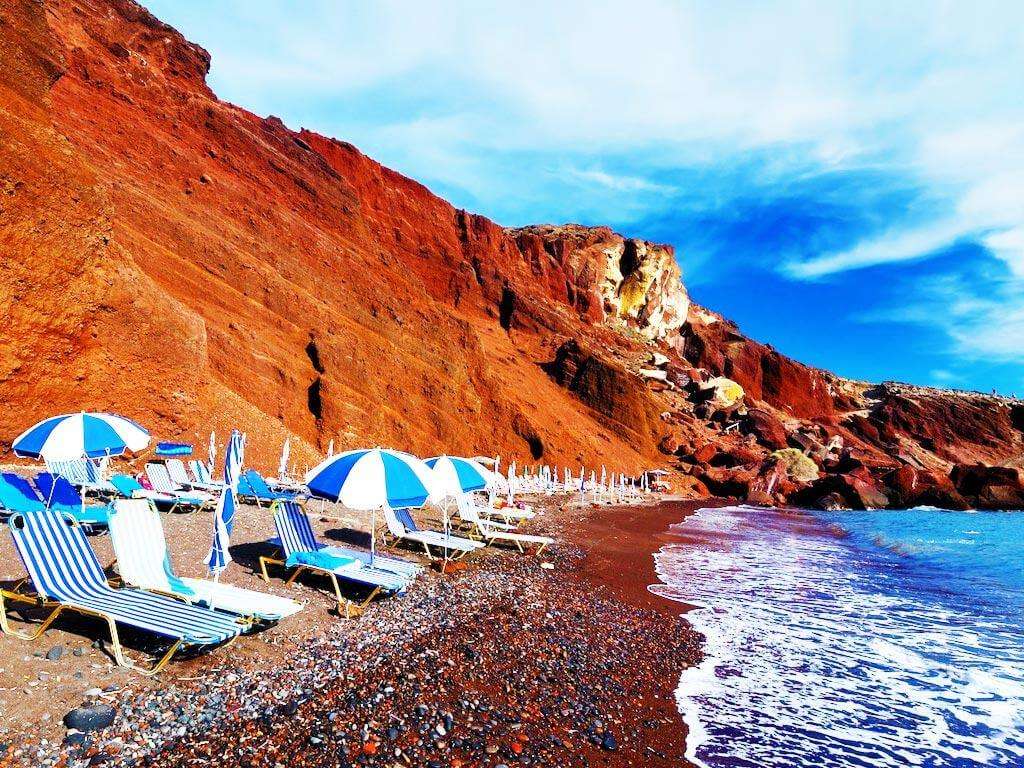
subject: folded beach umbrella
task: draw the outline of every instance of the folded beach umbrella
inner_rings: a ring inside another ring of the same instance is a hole
[[[211,430],[208,446],[208,467],[211,474],[213,473],[216,454],[216,447],[215,432]]]
[[[290,437],[286,437],[282,447],[282,451],[279,463],[278,472],[278,478],[287,478],[287,469],[290,452]]]
[[[224,487],[214,513],[214,530],[211,548],[206,560],[206,564],[210,572],[217,578],[232,560],[228,550],[235,512],[237,487],[244,460],[244,438],[237,430],[233,430],[225,448]]]
[[[387,449],[374,448],[349,451],[330,456],[306,474],[305,481],[311,495],[340,503],[349,509],[373,511],[374,516],[371,522],[371,557],[375,549],[375,511],[386,506],[395,509],[423,506],[430,496],[435,482],[434,473],[424,462],[411,454]]]
[[[138,452],[147,447],[150,441],[149,432],[134,421],[114,414],[83,412],[52,417],[40,422],[27,430],[13,442],[12,447],[17,456],[55,461],[80,459],[84,457],[97,458],[120,455],[127,451]]]
[[[492,473],[473,459],[443,455],[425,460],[425,464],[433,470],[435,479],[431,501],[437,502],[445,498],[456,497],[466,493],[484,489],[494,483]]]

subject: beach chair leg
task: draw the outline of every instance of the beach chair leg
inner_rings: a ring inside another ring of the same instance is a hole
[[[25,632],[13,629],[7,616],[7,600],[11,601],[39,605],[38,601],[16,593],[5,590],[0,590],[0,628],[3,632],[28,641],[33,641],[49,628],[62,611],[65,606],[58,604],[44,621],[31,632]]]
[[[367,598],[362,602],[357,604],[357,608],[362,612],[366,609],[374,598],[381,592],[382,588],[378,586],[374,588]]]
[[[301,573],[305,570],[307,570],[305,566],[300,566],[295,569],[293,573],[286,581],[286,586],[292,586],[295,581]]]
[[[363,612],[363,606],[358,606],[352,602],[346,599],[342,596],[339,584],[335,573],[328,573],[332,583],[338,604],[339,614],[344,609],[345,618],[352,618],[359,615]]]
[[[540,547],[538,548],[534,554],[539,557],[543,551],[544,551],[547,546],[547,542],[543,543],[542,543]]]
[[[181,646],[183,642],[180,638],[174,642],[162,657],[149,667],[144,667],[130,660],[124,653],[120,642],[115,620],[111,616],[106,616],[111,638],[113,654],[119,666],[129,669],[147,677],[154,676],[162,670]]]
[[[284,567],[286,562],[264,556],[260,556],[259,561],[261,569],[262,577],[264,581],[269,582],[269,576],[267,570],[267,565],[270,564],[279,565]]]

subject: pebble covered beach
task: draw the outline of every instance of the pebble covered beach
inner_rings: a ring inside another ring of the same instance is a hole
[[[403,596],[376,601],[360,619],[346,620],[332,613],[332,602],[314,578],[287,589],[277,577],[268,585],[257,579],[251,561],[260,550],[247,534],[270,518],[264,509],[246,508],[236,541],[236,583],[309,601],[301,613],[266,632],[242,638],[232,646],[170,665],[155,681],[104,667],[103,650],[88,645],[99,630],[60,625],[34,644],[4,636],[4,651],[33,655],[31,667],[45,666],[47,680],[23,691],[24,699],[41,698],[59,677],[64,706],[75,701],[114,722],[98,730],[67,729],[56,711],[44,721],[3,724],[1,765],[99,765],[190,766],[217,762],[243,766],[323,766],[684,765],[685,731],[672,694],[682,669],[700,658],[700,638],[670,604],[637,599],[647,591],[616,586],[650,581],[652,569],[639,567],[656,545],[623,546],[621,538],[648,534],[627,525],[647,508],[593,510],[557,497],[543,501],[544,513],[531,530],[554,534],[559,541],[542,559],[492,548],[470,559],[464,570],[443,574],[431,569]],[[164,516],[169,539],[187,550],[200,549],[210,521],[206,515]],[[338,533],[337,524],[313,516],[325,540]],[[72,648],[54,661],[45,657],[49,647]],[[616,546],[608,544],[617,520],[624,524]],[[681,510],[649,516],[672,520]],[[70,670],[90,659],[84,674]]]

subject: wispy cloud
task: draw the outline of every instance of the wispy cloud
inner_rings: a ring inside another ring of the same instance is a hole
[[[458,205],[475,208],[506,224],[575,220],[624,226],[636,235],[674,242],[689,280],[701,287],[728,279],[722,310],[744,312],[744,295],[761,296],[765,279],[796,302],[843,287],[849,315],[919,313],[912,325],[941,335],[949,353],[1018,360],[1024,244],[1024,4],[1015,1],[900,5],[898,14],[883,0],[813,3],[785,0],[764,4],[683,4],[669,0],[642,0],[499,3],[308,0],[300,9],[285,0],[148,0],[149,8],[212,50],[212,84],[221,96],[255,110],[353,141],[376,158],[429,184]],[[897,282],[917,292],[909,302],[878,289]],[[980,269],[967,276],[946,257],[955,250]],[[921,380],[948,366],[934,361],[918,369]],[[749,313],[754,332],[769,327],[764,314]],[[940,296],[939,277],[957,285]]]

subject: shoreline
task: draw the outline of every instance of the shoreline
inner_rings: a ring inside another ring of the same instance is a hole
[[[40,722],[16,744],[14,728],[0,737],[12,747],[0,764],[185,766],[218,755],[247,766],[348,764],[377,765],[495,766],[516,764],[685,766],[685,726],[674,695],[682,670],[700,662],[702,638],[683,617],[685,607],[650,593],[646,586],[657,582],[652,554],[669,538],[668,527],[714,501],[677,501],[621,507],[578,505],[566,496],[538,500],[545,511],[531,530],[556,536],[548,570],[516,552],[491,550],[453,577],[430,572],[406,595],[377,602],[356,622],[328,615],[329,600],[314,580],[303,580],[289,591],[277,577],[268,585],[256,579],[240,556],[234,578],[239,584],[309,601],[303,612],[270,631],[200,657],[172,665],[157,682],[111,669],[101,672],[102,653],[90,650],[82,660],[68,653],[62,662],[41,661],[51,680],[37,685],[27,698],[44,699],[53,678],[68,677],[75,662],[86,662],[87,684],[113,688],[100,699],[118,707],[118,718],[108,730],[87,736],[81,744],[59,747],[61,710],[50,713],[49,729]],[[45,651],[55,641],[84,644],[101,635],[95,630],[59,627],[36,645],[4,636],[0,648],[13,659]],[[184,548],[208,545],[208,516],[165,517]],[[234,545],[251,556],[250,528],[266,524],[267,512],[251,508]],[[353,533],[311,515],[324,541]],[[75,694],[66,692],[60,705],[66,707]]]

